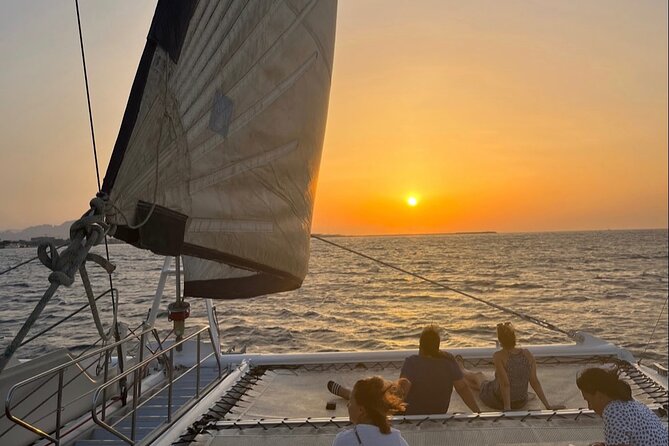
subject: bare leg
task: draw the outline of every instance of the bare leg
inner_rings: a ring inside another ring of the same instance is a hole
[[[459,354],[455,358],[458,365],[462,373],[466,383],[472,390],[476,392],[480,392],[482,382],[485,380],[485,375],[481,372],[477,372],[471,371],[465,368],[463,359]]]
[[[327,388],[331,393],[344,399],[349,400],[351,395],[351,390],[333,381],[328,381]]]

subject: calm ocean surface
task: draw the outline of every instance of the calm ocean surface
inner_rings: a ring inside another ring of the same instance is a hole
[[[640,230],[636,231],[613,231],[377,237],[335,237],[335,242],[487,300],[544,319],[564,329],[585,330],[631,350],[633,354],[667,364],[667,310],[664,306],[668,295],[668,230]],[[521,343],[569,342],[565,336],[519,320],[487,306],[313,239],[310,272],[300,290],[262,298],[216,302],[224,347],[247,345],[248,352],[288,352],[415,348],[418,334],[426,323],[438,323],[446,331],[445,346],[491,346],[494,342],[494,326],[498,321],[512,320],[519,330]],[[113,281],[120,293],[120,318],[134,328],[148,312],[164,259],[126,245],[110,245],[111,259],[117,266]],[[37,261],[0,277],[0,346],[3,351],[48,286],[48,271]],[[20,350],[19,357],[30,357],[61,346],[79,348],[90,344],[97,338],[89,309]],[[31,335],[59,320],[87,301],[79,279],[71,288],[62,288],[46,308]],[[36,249],[0,249],[0,271],[36,255]],[[203,302],[191,298],[192,311],[189,326],[206,323]],[[108,288],[108,278],[93,264],[89,269],[97,294]],[[170,282],[161,308],[173,300],[174,281]],[[109,300],[101,304],[104,322],[110,322]],[[665,311],[645,354],[644,349],[661,312]],[[165,330],[169,328],[165,311],[158,325]]]

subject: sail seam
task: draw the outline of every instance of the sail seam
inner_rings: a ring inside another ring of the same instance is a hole
[[[271,105],[284,93],[294,85],[296,81],[302,77],[317,58],[318,53],[314,52],[300,67],[286,78],[274,89],[270,91],[239,115],[230,125],[227,138],[228,138],[242,128],[256,116],[265,110]],[[226,139],[214,132],[206,141],[190,152],[191,160],[196,161],[215,149],[219,143]],[[188,129],[186,133],[190,133],[191,129]],[[202,125],[206,122],[202,120]]]
[[[268,59],[273,50],[283,43],[287,37],[300,23],[313,6],[313,0],[303,11],[301,15],[297,17],[290,24],[255,62],[249,67],[247,71],[228,88],[225,92],[229,97],[231,92],[235,90],[241,82],[245,80],[255,69]],[[195,103],[204,101],[212,96],[214,90],[218,88],[221,82],[220,78],[225,77],[222,69],[218,76],[219,80],[213,79],[208,80],[208,86],[202,91],[197,100],[193,103],[188,105],[184,114],[184,122],[188,122],[188,131],[189,135],[193,129],[198,131],[204,128],[203,121],[209,112],[207,111],[197,118],[191,120],[190,115],[194,113],[191,108]],[[254,35],[256,28],[252,32],[225,64],[226,68],[239,52],[239,51],[251,38]],[[266,18],[264,16],[258,25]],[[198,109],[202,109],[201,105]]]
[[[207,34],[207,38],[200,40],[204,43],[198,48],[193,48],[193,55],[199,48],[198,54],[192,56],[183,65],[184,69],[175,74],[174,87],[175,91],[180,95],[187,86],[199,81],[201,76],[205,71],[208,65],[217,63],[211,61],[221,49],[221,47],[239,22],[239,18],[245,13],[250,2],[248,1],[242,5],[239,3],[235,4],[235,8],[232,7],[233,2],[229,3],[227,8],[223,11],[217,10],[212,13],[218,16],[210,22],[214,24],[214,29],[210,31],[206,29],[201,32]],[[242,9],[235,11],[240,4]],[[223,24],[216,27],[219,21]],[[205,28],[209,26],[208,22],[205,26]]]
[[[273,223],[270,221],[254,220],[220,219],[190,218],[187,231],[190,233],[269,233],[273,231]]]
[[[241,49],[254,37],[257,30],[262,28],[260,25],[270,17],[275,11],[274,7],[258,19],[243,39],[237,42],[232,39],[227,39],[228,35],[233,34],[235,30],[242,28],[238,31],[244,30],[242,21],[240,18],[244,13],[252,14],[253,10],[245,8],[250,2],[238,13],[237,19],[223,37],[219,46],[203,69],[193,81],[208,86],[198,94],[193,93],[189,94],[184,94],[182,109],[185,122],[195,113],[193,107],[199,103],[201,104],[205,99],[211,97],[213,87],[215,90],[220,82],[216,82],[217,78],[222,77],[225,70],[238,54],[241,54]],[[183,92],[180,87],[177,92],[180,96]],[[259,6],[256,2],[255,6]]]
[[[193,57],[192,46],[194,43],[200,40],[202,35],[206,32],[211,23],[215,23],[212,19],[216,11],[223,2],[206,2],[207,7],[197,8],[201,10],[201,14],[196,23],[192,24],[192,31],[184,44],[183,53],[186,55],[182,62],[181,66],[189,66]],[[180,73],[175,73],[175,81],[179,77]],[[203,17],[206,17],[206,22],[202,26]],[[213,5],[214,11],[209,11]],[[210,41],[208,37],[205,41]],[[204,2],[200,2],[199,4],[204,4]],[[197,57],[201,56],[199,53]]]
[[[310,36],[317,47],[319,51],[319,53],[323,55],[327,54],[324,48],[322,43],[307,21],[303,21],[302,25],[307,32]],[[323,61],[329,77],[331,78],[332,74],[332,62],[325,57],[323,57]],[[287,5],[296,16],[299,14],[299,9],[296,8],[291,2],[286,0]]]
[[[151,103],[147,107],[144,117],[153,115],[160,116],[157,120],[159,124],[159,136],[156,142],[155,160],[151,159],[148,151],[131,151],[121,169],[125,166],[131,166],[135,164],[146,167],[136,178],[136,181],[128,187],[128,191],[134,195],[139,190],[149,186],[148,182],[152,174],[155,182],[151,201],[155,204],[157,196],[157,185],[161,168],[170,163],[173,155],[177,139],[176,137],[161,149],[160,141],[163,137],[163,131],[166,117],[171,123],[170,129],[174,130],[174,122],[168,113],[167,101],[168,93],[167,79],[162,79],[163,95],[156,94]],[[147,147],[150,139],[147,134],[156,128],[143,123],[155,122],[153,120],[143,119],[130,137],[129,145],[141,142]],[[164,71],[162,74],[156,67],[151,70],[158,77],[167,77],[167,53],[160,48],[155,54],[162,54],[164,58]],[[162,110],[158,107],[163,104]]]
[[[213,186],[250,170],[267,165],[295,150],[299,143],[295,140],[289,143],[269,151],[259,154],[255,156],[240,160],[231,165],[226,166],[210,174],[190,181],[189,186],[189,194],[192,195],[206,188]]]
[[[195,32],[200,28],[200,24],[205,16],[206,8],[200,6],[205,3],[198,0],[198,6],[193,14],[193,17],[190,24],[185,37],[184,36],[184,40],[181,53],[186,54],[190,50],[190,46],[195,39]],[[212,3],[207,2],[208,7]],[[198,16],[195,14],[199,12]],[[210,19],[211,15],[209,15],[209,20]]]

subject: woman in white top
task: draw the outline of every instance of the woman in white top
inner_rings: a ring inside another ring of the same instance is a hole
[[[594,443],[595,446],[603,445],[610,446],[666,446],[669,441],[666,424],[647,407],[633,399],[630,386],[620,378],[618,370],[607,370],[600,368],[588,368],[581,372],[577,379],[577,385],[588,404],[588,408],[592,410],[603,418],[605,443]]]
[[[352,390],[348,405],[349,418],[354,427],[341,432],[334,439],[333,446],[409,446],[398,430],[391,428],[388,416],[404,410],[405,406],[400,395],[403,383],[390,383],[380,377],[376,376],[357,381]]]

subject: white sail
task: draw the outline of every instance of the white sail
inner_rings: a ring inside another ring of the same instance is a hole
[[[184,255],[185,295],[219,298],[246,297],[299,287],[306,273],[315,190],[325,129],[334,47],[336,0],[233,0],[229,1],[159,2],[103,188],[119,211],[113,218],[119,226],[116,236],[138,246],[166,255]]]

